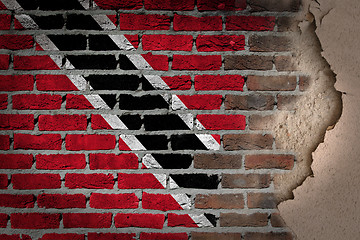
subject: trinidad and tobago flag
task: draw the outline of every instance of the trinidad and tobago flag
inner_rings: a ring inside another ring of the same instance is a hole
[[[239,75],[225,76],[228,85],[217,88],[206,87],[209,81],[216,81],[216,75],[199,75],[197,85],[193,88],[191,76],[169,71],[168,56],[155,54],[138,50],[139,42],[137,34],[142,32],[126,28],[126,34],[114,30],[120,29],[118,16],[88,12],[90,2],[81,0],[50,0],[46,1],[24,0],[1,0],[4,7],[10,10],[18,10],[14,20],[14,28],[18,30],[53,30],[35,36],[36,50],[30,55],[14,55],[14,70],[44,70],[36,76],[37,91],[60,91],[69,92],[64,99],[66,103],[65,109],[52,112],[63,116],[64,122],[79,112],[91,113],[90,120],[91,128],[83,127],[87,134],[67,135],[66,150],[74,151],[89,150],[70,146],[71,141],[80,142],[87,136],[91,137],[98,133],[104,133],[118,136],[118,149],[114,152],[90,153],[90,170],[105,169],[117,158],[118,163],[115,169],[131,169],[117,174],[118,188],[141,193],[142,209],[138,211],[145,214],[147,210],[171,211],[167,214],[168,226],[193,227],[216,227],[216,216],[194,208],[191,195],[196,193],[196,189],[217,189],[220,180],[218,175],[191,171],[194,152],[215,152],[221,149],[220,135],[214,131],[245,129],[245,115],[226,115],[221,111],[222,95],[209,93],[201,94],[201,90],[235,90],[241,90],[245,80]],[[21,10],[38,9],[55,11],[56,14],[33,15],[23,14]],[[59,12],[64,9],[81,10],[83,14],[69,12],[66,16],[66,27],[69,31],[63,30],[63,19]],[[163,225],[158,225],[155,220],[145,226],[162,229]],[[171,68],[177,70],[178,62],[174,57]],[[189,70],[206,69],[208,66],[199,65]],[[39,130],[46,130],[48,126],[39,124]],[[105,151],[107,143],[105,139],[102,143]],[[91,2],[94,8],[98,1]],[[26,39],[28,35],[18,35]],[[58,131],[71,129],[61,129],[60,125]],[[140,157],[141,165],[137,165]],[[184,55],[185,60],[190,56]],[[218,71],[220,67],[214,66]],[[69,189],[75,188],[68,185]]]

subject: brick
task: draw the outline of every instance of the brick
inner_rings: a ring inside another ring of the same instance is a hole
[[[306,91],[310,88],[311,84],[311,78],[307,76],[300,76],[299,79],[299,90],[302,91]]]
[[[7,94],[0,94],[0,109],[6,109],[8,104],[8,98]]]
[[[193,240],[237,240],[242,239],[241,236],[242,236],[241,233],[228,233],[222,232],[224,233],[208,232],[192,232],[191,235]]]
[[[42,56],[14,56],[14,59],[13,66],[15,70],[58,70],[60,69],[58,65],[54,62],[50,56],[44,55]]]
[[[274,30],[275,22],[275,17],[269,16],[265,17],[259,16],[229,16],[227,17],[226,18],[226,30],[231,31],[270,31]]]
[[[270,130],[273,128],[273,124],[275,117],[274,115],[250,115],[249,118],[248,123],[250,131],[251,130]]]
[[[5,14],[0,14],[0,30],[8,30],[10,29],[11,19],[11,15]]]
[[[197,194],[195,200],[195,208],[202,209],[240,209],[244,208],[244,199],[242,194],[210,194],[206,195],[202,194]]]
[[[152,14],[147,15],[127,14],[120,14],[120,29],[123,30],[169,30],[170,28],[170,17],[166,15],[162,15]]]
[[[0,70],[7,70],[9,68],[10,56],[5,54],[0,54]]]
[[[72,189],[82,188],[89,189],[113,189],[114,183],[114,178],[112,174],[105,174],[101,173],[87,174],[67,173],[65,176],[65,187]]]
[[[299,105],[298,107],[299,100],[301,99],[301,96],[287,95],[278,95],[277,98],[277,108],[280,110],[289,110],[289,111],[298,109]]]
[[[297,76],[248,76],[247,83],[248,90],[253,91],[291,91],[295,90],[297,84],[296,77]]]
[[[145,209],[151,209],[163,211],[176,210],[183,210],[183,207],[174,199],[173,194],[153,194],[144,192],[142,196],[142,208]],[[180,197],[179,195],[176,196]]]
[[[223,141],[224,149],[228,151],[239,150],[253,150],[272,149],[273,141],[273,136],[269,134],[227,134],[223,136]]]
[[[297,70],[297,66],[294,58],[290,56],[276,56],[275,59],[275,66],[278,72],[279,71],[295,71]]]
[[[0,135],[0,150],[9,150],[10,148],[10,136],[8,135]]]
[[[28,235],[22,234],[20,237],[20,234],[14,234],[10,235],[4,234],[0,234],[0,240],[31,240],[31,237]]]
[[[0,189],[7,189],[7,187],[9,182],[7,174],[0,174]]]
[[[33,161],[33,156],[30,154],[0,154],[0,169],[29,169],[32,167]]]
[[[61,136],[60,134],[44,134],[40,135],[20,134],[14,134],[14,149],[23,149],[28,150],[26,149],[41,150],[61,150],[62,141]]]
[[[10,215],[11,224],[11,228],[18,229],[55,229],[59,228],[60,222],[61,214],[36,213],[14,213]]]
[[[244,234],[244,240],[292,240],[293,238],[290,232],[273,232],[263,233],[249,232]]]
[[[175,70],[198,70],[202,71],[207,70],[220,70],[222,63],[221,56],[219,55],[174,55],[173,58],[172,69]]]
[[[181,15],[175,14],[174,17],[173,23],[173,27],[175,31],[221,31],[222,29],[222,20],[221,16],[214,16],[196,17],[185,15]]]
[[[35,198],[34,196],[29,194],[25,195],[21,195],[5,194],[0,194],[0,205],[1,207],[18,208],[33,208],[34,206]]]
[[[89,155],[90,167],[91,170],[100,169],[137,169],[138,167],[138,158],[135,154],[131,153],[127,154],[118,154],[120,155],[112,154],[104,154],[98,153],[100,154],[91,154]]]
[[[197,3],[197,7],[199,11],[214,11],[219,10],[223,11],[224,10],[228,11],[243,10],[246,8],[246,0],[198,0]]]
[[[34,40],[32,36],[28,35],[10,35],[6,34],[0,36],[0,49],[19,50],[25,49],[29,49],[33,47],[34,45]]]
[[[198,91],[203,91],[201,90],[208,91],[224,90],[233,91],[243,91],[244,79],[244,77],[240,75],[196,75],[194,81],[195,79],[195,90]]]
[[[273,68],[273,57],[271,56],[248,55],[229,55],[224,57],[224,62],[225,70],[261,70],[259,71],[266,70],[272,70]]]
[[[140,55],[149,63],[153,70],[166,71],[170,70],[169,69],[169,63],[168,56],[164,55],[153,55],[150,51],[149,53]]]
[[[13,105],[13,109],[24,110],[29,110],[27,109],[36,110],[46,110],[59,109],[61,108],[62,98],[60,95],[40,94],[39,95],[33,94],[20,94],[18,95],[13,95],[12,97]]]
[[[176,182],[179,187],[184,188],[208,189],[217,189],[220,181],[219,176],[215,174],[194,173],[191,173],[187,174],[172,174],[168,175]]]
[[[222,102],[222,95],[173,95],[172,102],[172,109],[175,110],[183,109],[196,110],[211,110],[220,109]]]
[[[165,216],[162,214],[142,214],[122,213],[118,213],[114,218],[115,223],[115,227],[120,228],[138,227],[141,228],[149,228],[162,229],[165,220]]]
[[[171,146],[172,150],[219,150],[220,148],[220,135],[216,134],[196,134],[198,135],[190,134],[183,134],[179,135],[172,135],[171,138]],[[201,137],[203,140],[200,140]],[[207,140],[204,139],[205,137]]]
[[[67,94],[66,97],[66,109],[76,109],[80,110],[85,109],[101,109],[104,105],[102,104],[98,104],[100,105],[96,107],[91,104],[91,103],[87,98],[88,96],[92,96],[91,95],[85,96],[87,95],[79,95]]]
[[[168,227],[190,227],[195,228],[199,227],[198,225],[191,216],[186,214],[182,215],[178,214],[170,213],[168,215]],[[200,221],[199,223],[201,224]]]
[[[71,151],[88,150],[101,150],[114,149],[115,147],[115,136],[107,134],[105,135],[106,134],[98,135],[94,134],[92,135],[67,135],[65,139],[66,147],[66,149]]]
[[[281,12],[287,12],[285,11],[291,12],[295,12],[299,10],[300,6],[300,0],[288,1],[267,0],[266,0],[251,0],[247,2],[250,7],[251,7],[251,11],[262,11]]]
[[[141,233],[140,234],[140,240],[170,240],[168,239],[175,240],[187,240],[188,238],[188,237],[187,233],[149,233],[143,232]]]
[[[276,208],[279,201],[275,196],[273,193],[248,193],[247,200],[248,208],[255,208],[268,209],[272,209]]]
[[[198,51],[201,52],[226,51],[239,51],[244,50],[245,42],[245,36],[243,35],[199,35],[196,40],[196,46]]]
[[[17,114],[0,114],[0,130],[33,130],[34,128],[34,115],[30,114],[21,114],[23,115]]]
[[[54,208],[58,209],[75,208],[86,208],[86,196],[82,194],[39,194],[37,198],[38,207],[43,208]]]
[[[63,220],[64,228],[109,228],[111,227],[112,219],[112,213],[63,213]]]
[[[56,189],[61,187],[61,179],[59,174],[13,174],[11,180],[13,185],[13,189]]]
[[[193,37],[190,35],[168,35],[162,34],[160,35],[143,35],[142,38],[142,46],[144,51],[157,51],[161,50],[178,51],[191,51],[192,49]]]
[[[46,233],[48,234],[44,234],[39,240],[69,240],[67,239],[76,240],[85,240],[85,235],[83,234],[65,233],[66,234],[50,233]]]
[[[134,34],[135,35],[124,34],[125,38],[136,48],[134,49],[138,49],[139,43],[140,43],[139,36],[140,35]]]
[[[86,115],[40,115],[38,121],[39,122],[38,126],[40,131],[67,131],[82,130],[86,130],[87,126],[87,119]]]
[[[211,130],[244,130],[246,126],[246,119],[244,115],[222,115],[204,114],[200,114],[196,117],[197,121],[201,124],[198,125],[198,129],[202,129],[204,126],[204,129]]]
[[[174,77],[167,76],[161,77],[164,82],[168,85],[171,90],[188,90],[190,89],[192,84],[191,81],[191,77],[189,76],[183,75],[185,76],[172,76]]]
[[[77,91],[78,89],[71,81],[66,75],[37,75],[36,77],[36,81],[37,89],[40,91]],[[33,88],[29,89],[32,90],[32,89]],[[74,76],[77,77],[79,76]]]
[[[133,10],[137,9],[142,8],[142,0],[124,0],[120,1],[114,0],[97,0],[93,1],[102,9],[111,10],[118,10],[120,9]]]
[[[88,240],[117,240],[121,239],[122,240],[131,240],[135,239],[136,235],[135,233],[97,233],[91,232],[93,233],[88,233]]]
[[[1,75],[0,78],[0,91],[29,91],[33,90],[34,82],[34,77],[31,75]]]
[[[135,194],[134,193],[114,194],[108,194],[92,193],[90,197],[90,206],[91,208],[104,209],[129,209],[138,208],[139,200]]]
[[[214,154],[196,154],[194,157],[194,168],[201,169],[240,169],[242,165],[242,156],[238,154],[234,155]]]
[[[223,188],[257,188],[255,189],[268,188],[270,185],[271,179],[270,175],[262,174],[223,174],[221,183]]]
[[[8,215],[4,213],[0,213],[0,228],[6,228],[7,226],[7,222],[8,224],[9,217]],[[0,238],[1,240],[1,235]]]
[[[262,155],[249,155],[245,157],[245,168],[248,169],[273,169],[271,168],[279,169],[290,170],[293,168],[295,159],[294,155],[281,155],[269,154],[266,154]]]
[[[270,220],[272,227],[286,227],[286,224],[284,220],[279,213],[272,213],[270,216]]]
[[[67,55],[66,57],[70,62],[76,66],[76,69],[94,69],[109,70],[116,69],[118,65],[118,61],[115,55],[107,55],[103,54],[99,55],[90,54],[84,55],[86,54],[82,55]],[[93,17],[89,15],[90,19],[86,21],[93,21]],[[122,56],[124,55],[119,55]]]
[[[281,32],[285,32],[289,31],[290,32],[294,32],[299,31],[299,26],[298,28],[299,20],[298,22],[295,18],[289,17],[278,17],[276,23],[278,27],[278,31]]]
[[[55,170],[76,169],[84,169],[86,165],[86,161],[85,156],[84,154],[55,154],[45,155],[40,154],[36,155],[36,169]]]
[[[140,150],[144,151],[144,147],[147,150],[167,150],[168,148],[168,139],[166,135],[120,135],[119,142],[119,150],[123,151]],[[137,144],[132,144],[132,142],[126,144],[123,139],[127,139],[129,141],[134,141],[131,139],[135,139],[135,138],[143,145],[141,146]]]
[[[269,35],[263,36],[255,35],[251,35],[249,38],[249,43],[250,51],[253,52],[284,52],[293,50],[291,38],[284,36],[277,36]]]
[[[275,99],[274,97],[270,95],[258,94],[253,94],[251,95],[226,95],[224,103],[226,111],[227,110],[261,110],[259,111],[268,110],[273,110],[274,108],[275,103]]]
[[[166,188],[161,183],[166,184],[164,183],[159,181],[154,174],[150,173],[138,174],[131,174],[119,173],[118,176],[118,188],[121,189],[162,189]],[[164,179],[166,179],[164,174],[156,174],[158,175]]]
[[[145,9],[148,10],[165,10],[182,11],[193,10],[195,5],[195,1],[193,0],[165,0],[161,1],[155,0],[145,0],[144,3]]]
[[[125,110],[141,110],[162,109],[168,109],[169,107],[168,103],[167,103],[161,95],[150,95],[136,96],[124,94],[120,94],[119,108]]]
[[[220,216],[220,226],[223,227],[264,227],[268,225],[268,214],[264,213],[245,214],[231,213],[221,213]]]

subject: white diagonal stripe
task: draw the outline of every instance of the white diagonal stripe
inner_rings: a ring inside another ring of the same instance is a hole
[[[71,81],[77,88],[77,89],[81,91],[82,90],[86,90],[86,83],[87,83],[83,76],[79,75],[67,75],[67,76]]]
[[[105,114],[101,114],[101,115],[104,119],[111,127],[113,129],[129,129],[126,126],[120,119],[117,115]]]
[[[146,154],[142,159],[142,163],[149,169],[162,169],[162,167],[155,159],[151,154]]]
[[[27,15],[23,14],[19,15],[16,15],[15,17],[21,24],[24,28],[32,30],[33,29],[39,29],[39,27],[31,17]],[[11,0],[9,1],[14,1],[12,0]]]
[[[160,76],[156,75],[144,75],[144,76],[150,83],[155,89],[168,90],[170,90],[170,87],[164,82]]]
[[[216,141],[212,135],[208,134],[195,134],[199,139],[205,146],[208,150],[219,150],[220,148],[220,144]]]
[[[135,54],[131,55],[126,55],[129,59],[135,66],[137,69],[144,70],[153,70],[153,69],[147,61],[139,54]],[[121,62],[120,65],[121,67]]]
[[[177,95],[172,95],[172,109],[175,110],[187,109],[186,105],[183,103]]]
[[[166,187],[166,174],[153,174],[154,176],[165,189]]]
[[[175,189],[180,188],[178,184],[172,179],[174,178],[169,177],[169,188],[171,189]]]
[[[12,10],[21,10],[22,8],[17,2],[16,0],[2,0],[1,2],[5,5],[7,9]]]
[[[84,95],[84,96],[91,104],[96,109],[110,109],[110,108],[106,103],[100,96],[96,94],[97,95]]]
[[[193,129],[193,115],[191,114],[178,114],[178,115],[184,122],[189,128],[189,129]]]
[[[191,199],[185,194],[181,193],[179,194],[171,194],[171,195],[183,209],[191,209]]]
[[[36,42],[44,49],[42,50],[59,50],[55,45],[49,38],[49,37],[43,34],[39,35],[38,34],[35,38]]]
[[[120,135],[120,137],[131,150],[146,150],[146,149],[137,138],[133,135]]]
[[[132,45],[133,44],[129,42],[124,35],[108,35],[119,48],[121,50],[134,51],[137,49]]]
[[[192,219],[198,226],[199,227],[213,227],[212,223],[204,216],[206,215],[201,214],[197,215],[199,214],[189,214],[189,215]]]
[[[105,15],[92,15],[92,16],[94,19],[100,26],[103,30],[112,30],[116,29],[116,25]]]
[[[197,118],[195,121],[195,125],[198,130],[206,130],[206,129]]]

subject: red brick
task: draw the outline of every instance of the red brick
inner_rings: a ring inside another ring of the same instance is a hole
[[[63,213],[63,220],[64,228],[109,228],[111,227],[112,219],[112,213]]]
[[[0,55],[0,70],[7,70],[9,67],[10,56],[9,55],[1,54]]]
[[[134,193],[114,194],[108,194],[92,193],[90,197],[90,207],[92,208],[105,209],[129,209],[138,208],[139,200],[135,194]]]
[[[10,148],[10,136],[6,135],[0,135],[0,150],[9,150]]]
[[[44,234],[39,240],[70,240],[68,239],[75,240],[85,240],[85,235],[83,234],[79,234],[67,233],[63,234],[51,233],[46,233],[48,234]]]
[[[25,115],[24,113],[23,115],[17,114],[0,114],[0,130],[33,130],[34,128],[34,115],[30,114]]]
[[[0,189],[7,189],[8,183],[8,178],[7,174],[0,174]]]
[[[188,237],[187,233],[150,233],[142,232],[144,233],[140,233],[140,240],[170,240],[168,239],[175,240],[187,240],[188,238]]]
[[[139,35],[135,34],[135,35],[124,34],[124,35],[129,42],[137,49],[138,49],[139,43]]]
[[[149,65],[153,68],[151,69],[162,71],[168,71],[169,67],[169,63],[168,56],[164,55],[153,55],[150,51],[149,53],[140,55],[149,63]]]
[[[161,0],[163,1],[155,0],[145,0],[144,3],[145,9],[148,10],[166,10],[181,11],[192,10],[194,9],[195,1],[193,0]]]
[[[0,213],[0,228],[6,228],[7,226],[7,222],[8,224],[9,217],[8,215],[4,213]]]
[[[76,169],[84,169],[86,165],[86,161],[85,156],[84,154],[57,154],[45,155],[39,154],[37,155],[36,156],[36,168],[38,169],[55,170]]]
[[[36,77],[36,81],[37,89],[40,91],[75,91],[79,90],[77,88],[66,75],[37,75]],[[33,89],[28,89],[31,90]]]
[[[199,11],[208,11],[225,10],[229,11],[240,10],[244,10],[246,7],[246,0],[198,0],[197,3],[197,7]]]
[[[225,70],[260,70],[258,71],[265,70],[272,70],[273,68],[273,56],[269,56],[249,55],[228,55],[224,57],[224,62]]]
[[[153,194],[144,192],[142,198],[142,208],[145,209],[152,209],[164,211],[175,210],[181,210],[183,209],[179,204],[172,196],[171,194]]]
[[[58,70],[60,69],[56,64],[50,57],[51,56],[44,55],[42,56],[14,56],[14,60],[13,64],[14,69],[19,70]]]
[[[191,232],[192,240],[238,240],[242,239],[241,237],[241,233],[228,233],[224,232],[220,233],[214,232]]]
[[[67,173],[65,177],[65,187],[67,187],[70,189],[82,188],[91,189],[113,189],[114,183],[114,178],[112,174],[105,174],[101,173],[87,174]]]
[[[270,219],[272,227],[286,227],[286,224],[284,220],[279,213],[272,213],[270,217]]]
[[[118,188],[121,189],[164,189],[164,187],[157,179],[152,173],[136,174],[131,174],[119,173],[118,176]]]
[[[196,46],[198,51],[201,52],[224,51],[237,51],[244,50],[245,42],[245,36],[243,35],[199,35],[196,40]]]
[[[90,167],[91,170],[98,169],[137,169],[138,167],[138,159],[137,155],[132,153],[126,154],[118,154],[120,155],[112,154],[104,154],[101,153],[97,154],[91,154],[89,155]]]
[[[0,234],[0,240],[31,240],[31,237],[27,235],[23,234],[22,233],[20,237],[20,234],[14,234],[10,235],[4,234]],[[0,8],[1,6],[1,1],[0,3]]]
[[[86,130],[87,126],[87,119],[86,115],[43,115],[39,116],[39,130],[42,131],[65,131],[82,130]]]
[[[13,185],[13,189],[56,189],[61,187],[61,179],[59,174],[13,174],[11,180]]]
[[[7,35],[1,35],[0,38],[0,49],[6,49],[15,50],[28,49],[32,48],[34,45],[34,40],[32,36],[28,35],[9,35],[5,34]]]
[[[242,194],[210,194],[206,195],[202,194],[197,194],[195,200],[195,208],[202,209],[240,209],[244,208],[244,198]]]
[[[189,76],[172,76],[174,77],[169,76],[165,76],[160,78],[168,85],[171,90],[188,90],[190,89],[192,84],[191,81],[191,77]]]
[[[195,90],[198,91],[204,90],[205,91],[227,90],[230,91],[243,91],[244,79],[244,77],[240,75],[196,75],[195,78]]]
[[[257,189],[266,188],[270,187],[271,179],[270,175],[264,174],[223,174],[221,183],[223,188],[255,188]]]
[[[294,155],[281,155],[269,154],[266,154],[262,155],[249,155],[245,157],[245,168],[248,169],[272,169],[270,168],[281,169],[290,170],[293,168],[295,159]]]
[[[222,102],[222,95],[176,95],[185,106],[186,108],[177,105],[177,102],[174,102],[174,98],[173,97],[172,108],[175,110],[179,109],[200,110],[211,110],[220,109]]]
[[[269,35],[263,36],[255,35],[251,35],[249,38],[248,42],[250,49],[251,52],[284,52],[293,50],[292,41],[289,37],[285,36],[273,36]]]
[[[8,104],[8,98],[7,94],[0,94],[0,109],[6,109]]]
[[[165,15],[158,15],[154,14],[150,15],[124,14],[120,14],[120,29],[123,30],[169,30],[170,28],[170,17]]]
[[[5,14],[0,14],[0,30],[8,30],[10,29],[11,19],[11,15]]]
[[[31,75],[1,75],[0,78],[0,91],[22,91],[33,90],[34,82],[34,77]]]
[[[175,31],[221,31],[222,29],[222,20],[221,16],[214,16],[196,17],[185,15],[181,15],[175,14],[174,17],[173,23],[173,27]]]
[[[273,124],[275,116],[273,115],[250,115],[249,118],[248,123],[250,131],[251,130],[270,130],[273,128]]]
[[[142,8],[142,0],[120,0],[122,1],[114,0],[97,0],[93,1],[102,9],[115,10],[123,9],[132,10]]]
[[[249,232],[244,235],[244,240],[292,240],[293,238],[290,232],[273,232],[263,233],[253,232]]]
[[[248,193],[247,200],[248,208],[252,208],[271,209],[276,208],[277,205],[279,201],[275,196],[273,193]]]
[[[62,141],[61,136],[60,134],[44,134],[40,135],[20,134],[14,134],[14,149],[20,149],[47,150],[61,150]]]
[[[142,46],[144,51],[156,51],[160,50],[181,51],[191,51],[192,49],[193,37],[190,35],[168,35],[162,34],[160,35],[143,35],[142,40]]]
[[[168,216],[168,227],[190,227],[197,228],[198,226],[190,216],[186,214],[182,215],[175,214],[173,213],[169,213]]]
[[[60,222],[61,214],[57,214],[37,213],[13,213],[10,218],[11,222],[11,228],[18,229],[55,229],[59,228]]]
[[[251,11],[264,11],[283,12],[287,11],[294,12],[295,12],[299,10],[301,1],[299,0],[285,1],[269,0],[263,1],[265,0],[249,0],[248,3],[251,7]]]
[[[260,134],[227,134],[223,136],[223,141],[224,149],[228,151],[239,150],[255,150],[268,149],[272,149],[273,141],[273,136],[269,134],[264,134],[266,135]]]
[[[242,164],[242,156],[238,154],[234,155],[212,154],[196,154],[194,157],[194,168],[201,169],[237,169],[241,168]]]
[[[175,70],[220,70],[222,63],[221,56],[219,55],[174,55],[173,58],[172,69]]]
[[[224,104],[226,110],[261,110],[259,111],[266,110],[273,110],[275,105],[275,99],[272,95],[256,94],[253,94],[249,95],[226,95]]]
[[[203,114],[199,114],[196,118],[206,130],[244,130],[246,125],[246,120],[244,115],[222,115]]]
[[[66,109],[95,109],[95,108],[87,99],[84,95],[79,95],[67,94],[66,97]]]
[[[258,16],[229,16],[227,17],[226,18],[226,30],[235,31],[271,31],[274,29],[275,23],[275,17],[270,16],[266,17]]]
[[[264,227],[268,225],[268,214],[264,213],[245,214],[231,213],[221,213],[220,216],[220,226],[223,227]]]
[[[86,208],[86,196],[82,194],[42,194],[37,196],[38,207],[43,208],[55,208],[59,209],[72,208]]]
[[[149,228],[162,229],[165,220],[165,216],[162,214],[142,214],[122,213],[118,213],[115,217],[114,219],[115,223],[115,227],[120,228],[138,227],[141,228]]]
[[[33,161],[33,156],[30,154],[0,154],[0,169],[29,169],[32,167]]]
[[[88,150],[101,150],[114,149],[115,147],[115,136],[111,135],[98,135],[94,134],[92,135],[67,135],[65,139],[66,145],[66,149],[71,151]]]
[[[31,109],[36,110],[55,109],[59,109],[61,108],[62,98],[60,95],[56,95],[42,94],[38,95],[34,94],[18,94],[20,95],[16,95],[12,96],[13,104],[13,109],[24,110]]]
[[[136,234],[134,233],[97,233],[91,232],[93,233],[88,233],[88,240],[134,240],[136,236]]]
[[[296,89],[297,82],[296,80],[296,76],[248,76],[247,83],[246,82],[249,91],[292,91]]]
[[[0,207],[20,208],[32,208],[34,207],[35,197],[32,195],[20,195],[4,194],[0,194]]]

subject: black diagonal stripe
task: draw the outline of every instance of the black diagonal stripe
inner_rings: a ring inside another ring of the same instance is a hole
[[[67,19],[66,28],[70,30],[77,30],[75,29],[84,30],[102,30],[101,26],[98,25],[91,15],[75,14],[69,14],[67,17]]]
[[[120,69],[125,70],[137,70],[136,66],[131,62],[127,56],[123,55],[119,55],[119,57]]]
[[[118,50],[119,49],[118,47],[109,36],[105,35],[90,35],[89,38],[89,49],[95,51]]]
[[[136,135],[136,137],[144,147],[148,150],[167,150],[168,148],[168,140],[166,136],[164,135]]]
[[[167,109],[169,108],[169,104],[164,100],[162,96],[158,95],[146,95],[138,97],[139,96],[134,96],[125,94],[121,94],[120,97],[119,108],[125,110],[142,110],[163,109]]]
[[[177,115],[171,114],[173,115],[145,115],[144,118],[144,126],[146,131],[150,131],[169,130],[188,130],[190,129],[181,118]]]
[[[170,177],[176,182],[179,187],[188,188],[209,189],[217,189],[220,181],[218,175],[197,174],[170,174]]]
[[[122,115],[121,117],[120,115],[120,120],[126,125],[128,129],[133,130],[138,130],[140,129],[142,125],[142,121],[140,115]]]
[[[87,42],[86,36],[82,35],[48,35],[49,39],[61,50],[67,51],[76,50],[86,50],[86,46]]]
[[[38,25],[40,29],[62,29],[65,23],[62,15],[50,15],[48,16],[31,16]]]
[[[20,6],[26,10],[34,10],[38,8],[41,10],[78,10],[85,9],[81,5],[78,0],[16,0],[20,5]]]
[[[152,90],[156,90],[150,82],[145,78],[144,78],[142,82],[142,90],[148,91]]]
[[[22,8],[26,10],[36,10],[39,6],[38,0],[17,0],[17,1]],[[12,0],[14,1],[16,0]]]
[[[152,154],[152,155],[155,159],[161,166],[164,169],[185,169],[189,168],[192,162],[192,156],[189,154]]]
[[[205,213],[204,215],[210,222],[215,228],[216,226],[216,216],[212,214],[209,214]]]
[[[89,81],[91,87],[95,90],[137,90],[141,81],[143,77],[140,77],[136,75],[91,75],[84,78],[88,81]]]
[[[67,58],[73,66],[77,69],[105,69],[109,70],[112,69],[116,69],[117,63],[117,61],[114,55],[68,55]]]
[[[196,135],[192,134],[187,134],[183,135],[172,135],[171,138],[171,144],[172,150],[207,150],[206,146],[202,143]]]
[[[116,95],[114,94],[100,94],[99,96],[103,99],[110,108],[113,109],[117,101],[116,99]]]

